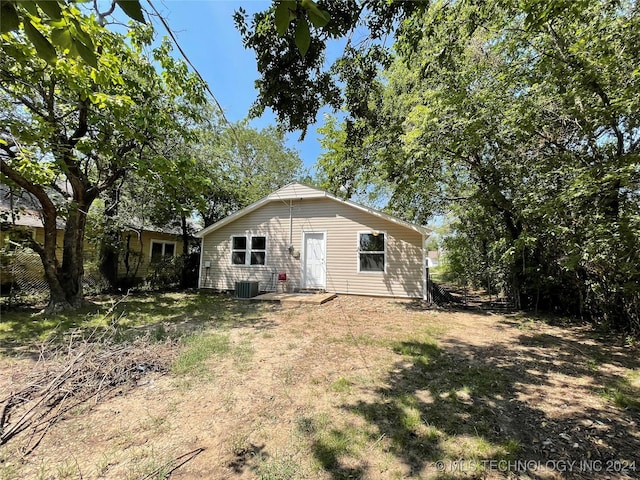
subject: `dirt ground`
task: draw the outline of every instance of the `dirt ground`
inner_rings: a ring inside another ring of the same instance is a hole
[[[136,387],[105,401],[75,409],[51,428],[36,450],[22,459],[19,438],[0,447],[0,479],[135,479],[158,478],[187,479],[307,479],[496,478],[640,478],[640,412],[624,406],[625,394],[638,394],[639,350],[620,339],[601,339],[588,327],[564,326],[507,313],[432,310],[411,302],[360,297],[340,297],[322,306],[284,307],[268,304],[256,305],[250,321],[205,326],[204,334],[212,332],[228,337],[230,348],[209,357],[198,372],[146,375]],[[0,398],[17,387],[35,360],[14,355],[0,356]]]

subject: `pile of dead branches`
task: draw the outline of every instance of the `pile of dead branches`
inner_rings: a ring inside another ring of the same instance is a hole
[[[94,333],[85,338],[72,337],[64,345],[49,343],[41,346],[39,358],[31,372],[17,381],[16,390],[0,401],[0,446],[21,435],[25,442],[20,448],[24,456],[30,454],[38,445],[51,427],[73,409],[82,405],[90,407],[105,399],[122,393],[131,388],[146,383],[145,376],[152,372],[165,372],[172,366],[174,347],[170,342],[160,343],[154,342],[147,336],[128,342],[116,342],[114,333],[98,335]]]

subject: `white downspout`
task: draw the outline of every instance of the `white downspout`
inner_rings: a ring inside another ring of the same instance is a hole
[[[202,275],[203,266],[204,250],[204,237],[201,237],[201,246],[200,259],[199,272],[198,287],[199,289],[203,288],[202,285],[203,280]]]
[[[427,302],[427,263],[426,242],[426,238],[424,234],[422,234],[422,263],[423,293],[423,300]]]
[[[293,230],[292,213],[293,205],[292,200],[290,200],[289,211],[289,247],[290,253],[293,253],[293,245],[292,238]]]

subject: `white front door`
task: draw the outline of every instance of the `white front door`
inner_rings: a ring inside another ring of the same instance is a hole
[[[325,288],[326,284],[325,258],[326,252],[325,233],[304,233],[303,284],[303,288]]]

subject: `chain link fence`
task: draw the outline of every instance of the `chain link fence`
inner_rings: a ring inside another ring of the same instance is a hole
[[[49,289],[45,279],[42,262],[38,254],[29,247],[14,245],[10,248],[0,249],[0,302],[4,308],[20,305],[31,305],[44,302],[48,299]],[[137,290],[153,291],[180,288],[194,288],[197,283],[199,254],[191,254],[185,258],[181,256],[164,259],[148,266],[145,277],[126,285],[127,289],[133,287]],[[108,291],[110,286],[100,272],[97,266],[97,255],[90,253],[85,258],[83,285],[84,293],[88,295],[96,294]]]
[[[1,257],[0,266],[0,292],[3,306],[10,306],[41,303],[47,300],[49,292],[49,288],[44,276],[44,271],[41,259],[35,251],[27,247],[20,246],[0,250]],[[106,290],[108,286],[95,265],[95,258],[87,258],[85,264],[85,273],[83,281],[85,293],[99,293]]]

